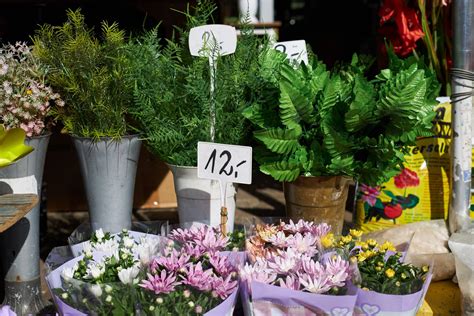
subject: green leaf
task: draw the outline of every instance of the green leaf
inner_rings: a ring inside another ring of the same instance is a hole
[[[6,131],[2,125],[0,125],[0,168],[5,167],[9,165],[33,151],[33,147],[28,146],[24,144],[25,139],[26,135],[24,131],[20,128],[14,128]]]
[[[290,129],[272,128],[271,129],[256,131],[254,133],[254,137],[259,140],[270,150],[275,153],[280,154],[289,154],[295,151],[299,146],[299,139],[302,133],[301,128]]]
[[[260,165],[260,171],[265,174],[272,176],[275,180],[285,182],[291,182],[297,179],[301,174],[301,170],[297,164],[284,161],[272,163]]]

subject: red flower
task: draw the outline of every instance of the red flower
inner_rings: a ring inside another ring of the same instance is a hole
[[[393,204],[389,204],[384,206],[384,214],[386,218],[390,219],[394,219],[399,217],[402,213],[402,206],[399,204],[391,205]]]
[[[380,21],[380,26],[390,21],[394,21],[397,29],[390,28],[389,24],[380,29],[380,33],[386,37],[393,44],[395,53],[402,56],[408,55],[410,53],[416,48],[416,42],[424,36],[417,11],[411,7],[407,6],[404,0],[385,0],[379,11]]]
[[[404,189],[402,188],[411,187],[415,187],[419,185],[420,181],[416,172],[411,170],[407,168],[404,168],[400,174],[394,178],[394,182],[397,188]]]

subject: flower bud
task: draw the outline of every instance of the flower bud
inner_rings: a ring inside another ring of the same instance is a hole
[[[191,302],[188,302],[188,306],[191,308],[194,308],[195,307],[195,303],[193,301],[189,301]]]

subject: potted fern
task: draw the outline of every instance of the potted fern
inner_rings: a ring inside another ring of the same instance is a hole
[[[354,55],[351,65],[341,66],[330,72],[323,63],[311,56],[309,64],[294,65],[289,63],[280,52],[269,50],[263,57],[262,65],[268,65],[269,71],[263,71],[261,81],[267,83],[267,88],[259,101],[246,109],[243,114],[255,125],[254,137],[262,144],[255,155],[261,171],[284,183],[287,212],[290,217],[329,223],[338,234],[342,229],[349,179],[354,178],[368,184],[377,184],[399,173],[403,160],[404,146],[412,144],[418,136],[429,136],[432,126],[431,121],[435,115],[433,108],[438,86],[433,73],[425,70],[421,65],[414,62],[409,63],[397,60],[392,63],[392,68],[382,70],[371,82],[363,75],[368,63]]]
[[[50,84],[59,90],[65,102],[65,106],[56,110],[55,115],[64,124],[64,131],[71,135],[79,157],[81,171],[85,186],[91,222],[93,231],[101,228],[114,233],[130,227],[135,177],[141,143],[138,135],[131,134],[133,130],[128,117],[128,109],[132,101],[132,90],[127,85],[125,75],[127,67],[125,53],[126,40],[124,31],[120,30],[117,24],[102,23],[100,39],[94,35],[94,30],[86,25],[81,10],[67,10],[67,22],[59,26],[44,25],[38,30],[33,38],[35,55],[49,70],[47,78]]]
[[[197,178],[197,141],[214,141],[218,143],[243,144],[248,138],[249,126],[240,114],[243,109],[251,104],[255,91],[252,87],[257,78],[252,74],[257,71],[257,56],[261,42],[250,29],[245,28],[237,43],[237,49],[234,54],[218,57],[214,96],[210,96],[210,71],[207,58],[192,57],[188,48],[189,29],[208,23],[216,6],[213,1],[204,0],[198,2],[193,14],[186,12],[187,24],[184,29],[178,28],[179,38],[167,41],[165,47],[161,49],[155,33],[149,35],[130,46],[130,79],[134,87],[134,102],[131,113],[137,121],[151,151],[165,161],[173,172],[180,222],[199,221],[207,221],[212,225],[218,225],[220,218],[220,194],[218,182]],[[234,217],[236,188],[229,184],[226,199],[228,211],[228,231],[232,231]],[[211,125],[213,115],[215,119],[215,139],[211,137]],[[215,112],[211,113],[211,103],[214,103]]]

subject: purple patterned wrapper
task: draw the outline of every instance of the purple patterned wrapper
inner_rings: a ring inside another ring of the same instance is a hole
[[[421,290],[413,294],[401,295],[394,295],[378,293],[374,291],[366,291],[358,288],[356,306],[354,315],[363,316],[415,316],[422,304],[432,278],[432,264],[430,270],[428,273],[424,284]]]
[[[241,286],[242,299],[244,306],[244,311],[246,315],[263,316],[269,315],[276,316],[292,315],[297,316],[324,315],[339,316],[352,316],[357,296],[357,288],[350,287],[347,294],[338,296],[317,294],[310,293],[257,282],[251,282],[251,298],[245,286]]]

